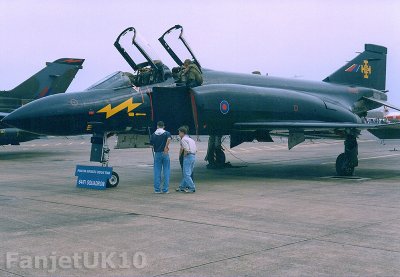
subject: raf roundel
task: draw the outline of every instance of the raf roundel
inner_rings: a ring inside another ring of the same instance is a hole
[[[221,100],[220,106],[220,110],[222,114],[227,114],[229,112],[230,108],[230,107],[229,103],[225,100],[223,100],[222,102]]]

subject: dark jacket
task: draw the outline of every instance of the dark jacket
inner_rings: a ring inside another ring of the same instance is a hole
[[[154,151],[155,152],[163,152],[167,142],[168,138],[171,138],[171,134],[167,131],[161,129],[157,129],[151,136],[150,140],[150,144],[153,145]]]

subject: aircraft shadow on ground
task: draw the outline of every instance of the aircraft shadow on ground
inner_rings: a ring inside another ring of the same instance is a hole
[[[335,167],[331,164],[324,165],[318,164],[313,165],[309,164],[299,165],[278,164],[274,165],[268,164],[250,164],[243,167],[236,167],[213,170],[202,168],[196,168],[196,171],[205,175],[209,178],[222,178],[225,180],[237,180],[243,178],[275,179],[302,180],[314,180],[317,178],[324,178],[334,176],[336,176]],[[354,176],[359,178],[380,179],[395,178],[399,176],[400,170],[383,168],[367,168],[362,166],[356,168]]]
[[[20,160],[33,159],[37,158],[46,157],[59,156],[60,154],[61,153],[46,151],[33,151],[13,152],[1,152],[1,149],[0,152],[0,161],[7,161]]]

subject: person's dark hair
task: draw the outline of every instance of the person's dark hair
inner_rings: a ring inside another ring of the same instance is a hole
[[[162,128],[166,127],[165,126],[164,122],[162,121],[158,121],[157,123],[157,127]]]
[[[188,133],[187,127],[186,129],[185,126],[181,126],[178,130],[178,131],[183,133],[186,134]]]

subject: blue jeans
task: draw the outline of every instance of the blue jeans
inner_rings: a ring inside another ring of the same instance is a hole
[[[193,154],[189,154],[185,156],[184,155],[183,164],[183,178],[181,183],[179,187],[182,191],[183,190],[186,188],[187,188],[191,191],[195,191],[195,185],[191,177],[194,168],[195,162],[195,155]]]
[[[161,183],[161,171],[163,170],[164,175],[164,179],[163,192],[167,192],[169,190],[170,170],[170,161],[169,154],[165,154],[162,152],[155,152],[154,159],[154,190],[155,192],[159,192],[161,191],[160,187]]]

